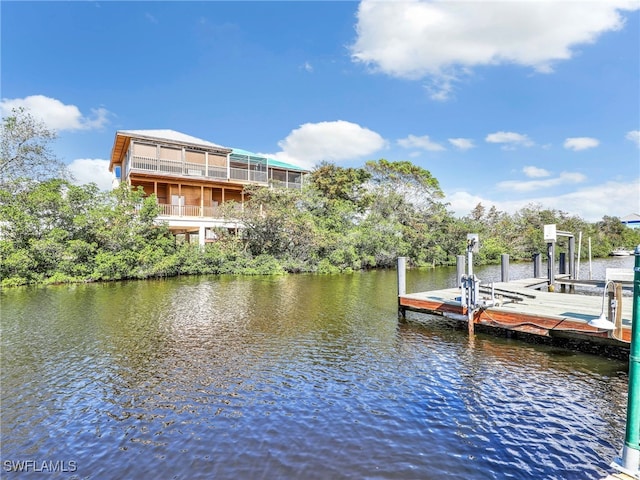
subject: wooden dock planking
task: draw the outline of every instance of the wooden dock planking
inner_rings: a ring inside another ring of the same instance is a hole
[[[542,336],[551,336],[557,333],[569,333],[587,340],[605,339],[610,338],[609,332],[602,331],[588,325],[588,321],[599,316],[602,308],[602,295],[595,296],[539,291],[531,288],[540,285],[540,279],[523,279],[515,281],[494,283],[496,300],[501,300],[501,304],[476,311],[474,315],[474,323],[483,325],[515,330]],[[466,320],[467,310],[455,299],[461,295],[458,287],[431,291],[399,295],[399,308],[425,313],[444,315]],[[631,338],[632,297],[624,297],[622,303],[622,328],[614,330],[611,341],[615,343],[628,344]],[[490,299],[490,294],[484,292],[487,287],[483,285],[482,298]]]

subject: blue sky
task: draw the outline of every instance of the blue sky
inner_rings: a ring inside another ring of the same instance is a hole
[[[110,182],[107,164],[116,130],[172,129],[226,146],[241,148],[309,167],[325,160],[344,166],[362,166],[368,159],[408,160],[428,170],[438,179],[453,212],[464,216],[479,202],[511,213],[532,202],[597,221],[605,215],[621,216],[640,211],[640,1],[475,1],[415,2],[372,1],[298,2],[1,2],[1,111],[4,116],[16,106],[25,106],[59,133],[53,151],[71,167],[79,182],[94,181],[105,188]]]

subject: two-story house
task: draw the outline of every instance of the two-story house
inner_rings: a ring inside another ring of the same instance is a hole
[[[240,209],[248,198],[244,187],[248,185],[261,185],[266,187],[301,188],[307,170],[237,148],[229,148],[172,130],[130,130],[116,132],[110,159],[109,171],[113,172],[115,185],[124,182],[133,187],[141,186],[146,194],[155,194],[161,209],[158,220],[166,222],[173,234],[185,234],[187,238],[197,235],[200,245],[215,238],[214,228],[236,229],[241,226],[236,218],[223,217],[220,207],[227,202]]]

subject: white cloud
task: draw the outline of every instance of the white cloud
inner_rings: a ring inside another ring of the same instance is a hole
[[[550,176],[550,174],[547,170],[543,169],[533,166],[524,166],[523,171],[527,177],[532,178],[541,178]]]
[[[572,58],[577,46],[594,43],[602,33],[622,29],[625,21],[620,11],[639,9],[638,0],[610,0],[599,2],[545,0],[481,2],[432,2],[413,0],[394,2],[362,0],[357,11],[356,40],[350,47],[353,60],[364,64],[374,71],[401,78],[416,79],[429,78],[432,84],[432,98],[445,99],[450,95],[453,84],[463,75],[468,75],[473,67],[486,65],[515,64],[530,67],[539,72],[550,73],[554,63]]]
[[[417,148],[422,149],[428,151],[441,151],[446,150],[443,146],[435,142],[431,141],[428,135],[426,135],[419,137],[411,134],[406,138],[398,140],[398,144],[404,148]]]
[[[530,147],[534,145],[534,142],[530,140],[528,136],[520,133],[499,131],[488,135],[485,139],[486,142],[493,143],[502,144],[502,148],[507,150],[514,149],[518,146]]]
[[[103,108],[91,109],[91,115],[87,116],[82,114],[77,106],[64,104],[59,100],[41,95],[33,95],[23,98],[9,99],[3,98],[0,102],[0,111],[3,116],[9,115],[13,109],[22,107],[28,110],[33,116],[42,120],[49,128],[58,132],[66,130],[70,131],[100,129],[108,123],[108,117],[110,112]]]
[[[459,191],[451,194],[446,194],[444,200],[450,204],[450,208],[456,215],[460,217],[468,215],[479,203],[482,203],[485,207],[494,205],[498,208],[497,202],[494,202],[485,198],[463,191]]]
[[[387,142],[377,133],[354,123],[340,120],[316,123],[307,123],[294,130],[283,140],[277,143],[283,151],[269,155],[279,160],[296,164],[309,168],[321,161],[335,161],[356,160],[380,150],[386,146]]]
[[[460,80],[460,77],[470,75],[471,71],[466,68],[461,68],[455,75],[442,72],[437,75],[429,76],[424,86],[432,100],[444,102],[450,99],[454,91],[454,84]]]
[[[626,139],[631,141],[637,145],[640,149],[640,130],[632,130],[627,133],[625,137]]]
[[[447,141],[460,150],[468,150],[475,147],[474,143],[471,139],[463,138],[451,138]]]
[[[157,24],[159,23],[158,19],[152,14],[148,12],[145,12],[145,17],[150,23]]]
[[[587,221],[593,222],[601,220],[604,215],[622,217],[633,211],[640,206],[640,199],[638,195],[640,188],[640,177],[627,182],[621,181],[609,181],[602,184],[594,185],[560,195],[535,197],[505,201],[494,201],[490,199],[472,195],[463,191],[455,192],[446,196],[445,201],[450,202],[451,209],[459,216],[466,216],[480,202],[486,207],[494,206],[499,210],[512,214],[529,204],[539,204],[546,208],[555,209],[565,211],[572,215],[577,215]],[[628,199],[635,199],[635,203],[630,204]]]
[[[95,182],[101,190],[111,190],[113,177],[109,170],[109,161],[101,159],[77,159],[67,166],[73,176],[75,184],[80,185]]]
[[[302,67],[301,68],[306,71],[310,73],[312,73],[314,69],[311,63],[307,61],[302,65]]]
[[[569,149],[575,151],[579,151],[597,147],[601,143],[597,139],[589,137],[574,137],[572,138],[567,138],[563,144],[565,149]]]
[[[580,173],[562,172],[558,177],[550,178],[543,180],[513,181],[512,180],[500,182],[496,185],[498,189],[519,192],[526,192],[548,188],[560,185],[585,182],[586,176]]]

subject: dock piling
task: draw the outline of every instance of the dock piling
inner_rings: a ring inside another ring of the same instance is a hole
[[[558,273],[561,275],[566,274],[566,253],[564,252],[560,252],[559,255]]]
[[[554,265],[555,249],[553,241],[552,242],[547,243],[547,271],[548,287],[548,291],[552,292],[555,288],[554,284],[555,280],[555,270]]]
[[[501,282],[509,282],[509,255],[507,254],[502,254],[501,257]]]
[[[577,279],[576,261],[575,248],[575,237],[571,236],[568,240],[569,240],[568,247],[568,252],[569,274],[571,279]],[[570,286],[569,290],[571,294],[575,292],[575,286]]]
[[[536,278],[541,278],[542,266],[542,258],[540,253],[534,253],[533,256],[533,277]]]
[[[463,255],[457,255],[456,258],[456,288],[460,288],[462,284],[462,280],[461,282],[462,277],[465,273],[465,256]]]
[[[400,305],[400,296],[406,295],[406,257],[397,257],[397,278],[398,300],[398,315],[399,319],[404,320],[406,316],[405,308]]]

